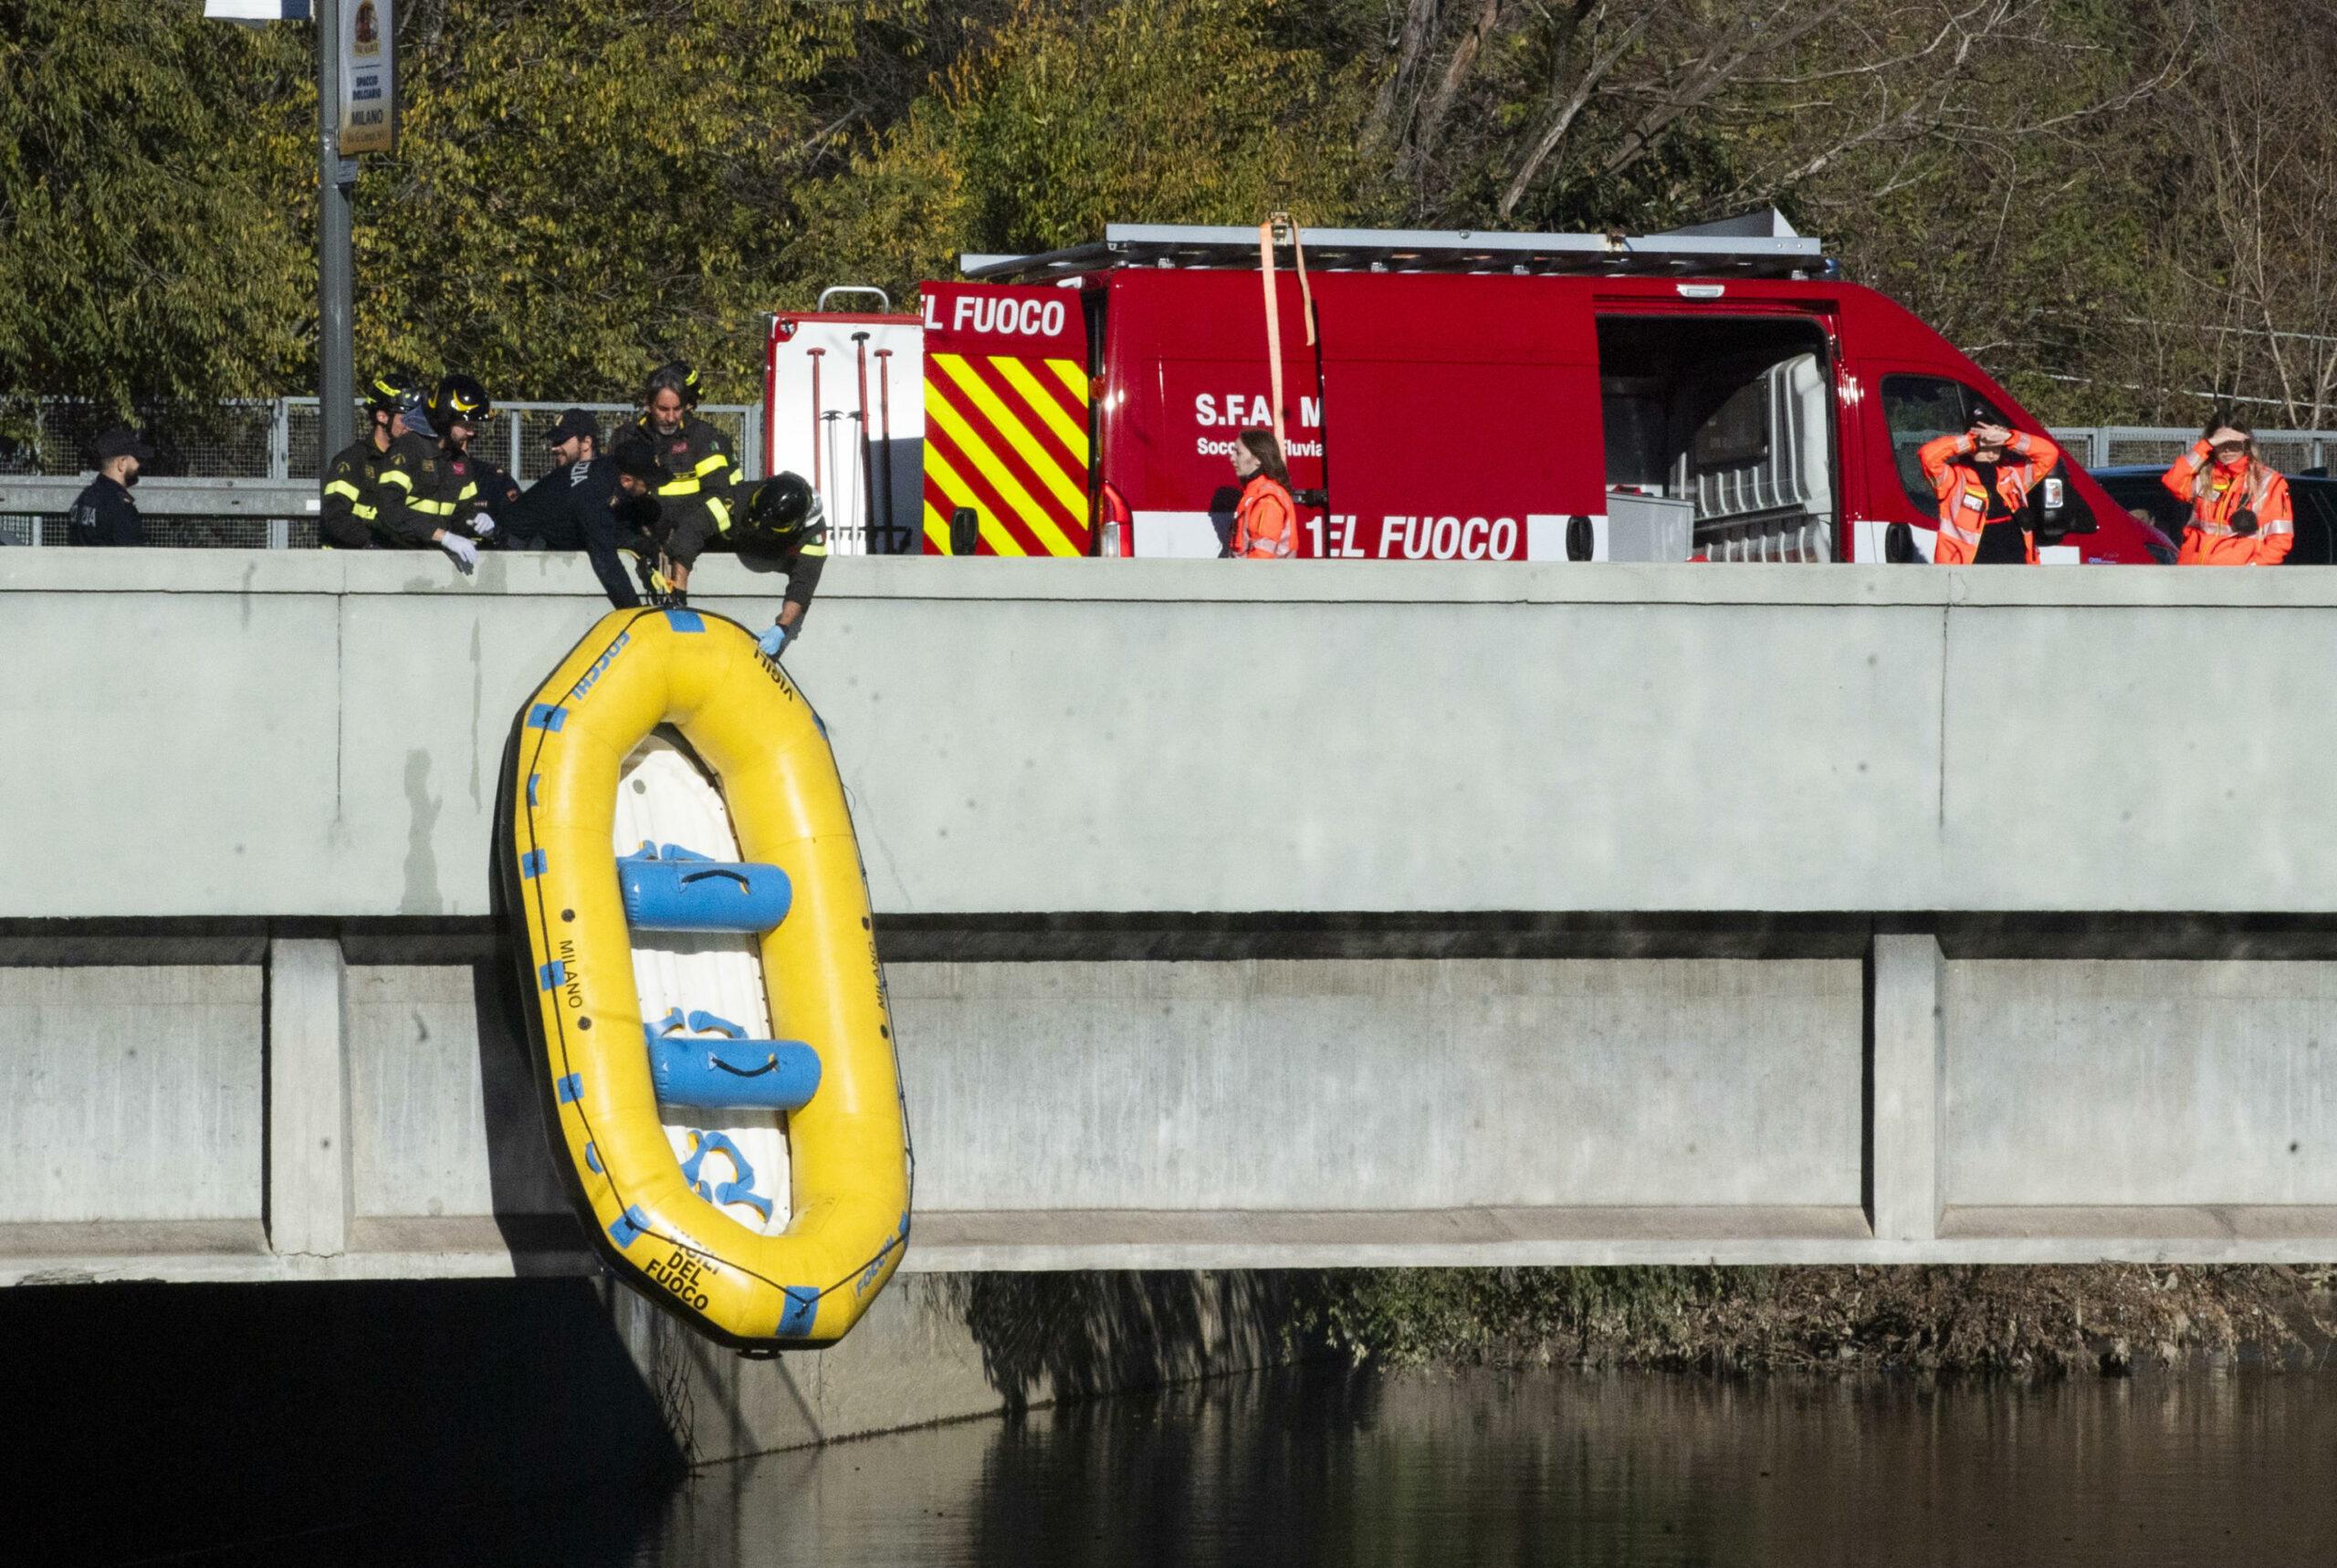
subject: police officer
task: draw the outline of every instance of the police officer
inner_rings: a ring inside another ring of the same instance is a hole
[[[587,412],[573,407],[562,413],[549,439],[558,465],[536,481],[519,499],[496,507],[492,532],[515,547],[586,551],[595,572],[615,608],[636,608],[641,601],[617,554],[622,541],[629,541],[636,551],[644,548],[636,507],[666,476],[645,440],[628,444],[628,457],[638,456],[630,483],[612,461],[597,456],[598,430]]]
[[[137,546],[143,543],[142,523],[130,493],[138,481],[141,466],[154,458],[154,451],[131,428],[117,425],[100,434],[96,444],[97,476],[76,499],[68,516],[68,536],[72,544],[97,546]]]
[[[715,426],[695,415],[699,400],[699,379],[694,368],[675,361],[658,368],[648,380],[639,427],[653,440],[659,460],[672,474],[658,490],[665,547],[658,567],[676,592],[686,591],[691,568],[700,552],[731,528],[735,488],[744,481],[728,441]]]
[[[749,486],[742,495],[741,517],[731,537],[741,556],[765,556],[778,559],[787,569],[788,581],[775,624],[759,641],[764,655],[775,659],[799,636],[802,622],[814,595],[829,551],[823,507],[807,483],[798,475],[784,473]]]
[[[409,399],[403,412],[409,432],[394,440],[381,472],[380,517],[385,541],[397,548],[441,548],[465,573],[476,564],[479,539],[494,532],[493,517],[481,511],[478,476],[467,450],[478,429],[492,417],[492,404],[482,384],[466,374],[445,375],[426,409]]]
[[[412,392],[402,378],[376,377],[368,387],[369,429],[325,465],[320,519],[320,538],[324,548],[362,549],[375,546],[380,475],[395,439],[405,431],[399,411]]]

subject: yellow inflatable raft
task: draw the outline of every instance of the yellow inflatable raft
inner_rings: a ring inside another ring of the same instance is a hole
[[[641,609],[608,613],[556,669],[515,720],[498,809],[498,894],[522,966],[531,1046],[554,1152],[589,1233],[629,1282],[720,1342],[743,1350],[828,1345],[848,1333],[898,1265],[909,1234],[910,1161],[895,1046],[862,864],[835,762],[820,722],[802,693],[739,624],[701,610]]]

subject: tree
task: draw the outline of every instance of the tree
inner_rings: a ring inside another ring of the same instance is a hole
[[[295,384],[313,353],[313,73],[305,40],[291,28],[246,29],[203,21],[198,5],[157,6],[129,0],[0,0],[0,391],[91,398],[121,413],[159,400],[271,394]]]
[[[1368,85],[1310,49],[1280,46],[1271,30],[1288,20],[1272,0],[1128,0],[1127,4],[1023,2],[945,69],[896,125],[881,130],[848,166],[802,194],[803,232],[788,256],[796,277],[875,278],[901,296],[921,278],[951,276],[959,252],[1044,251],[1099,237],[1108,222],[1255,223],[1280,208],[1311,223],[1338,222],[1359,210],[1369,174],[1356,148],[1357,107]]]
[[[641,0],[597,9],[516,0],[433,0],[403,22],[403,115],[396,157],[370,162],[356,190],[357,342],[361,362],[467,369],[500,397],[629,397],[656,362],[678,356],[703,366],[710,397],[744,399],[755,393],[762,311],[772,306],[792,225],[791,187],[822,142],[812,91],[823,72],[854,51],[869,18],[901,7],[719,0]]]

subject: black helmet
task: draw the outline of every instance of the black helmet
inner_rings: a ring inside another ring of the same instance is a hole
[[[395,413],[401,411],[409,396],[418,396],[402,375],[375,376],[366,390],[366,401],[370,410],[383,413]]]
[[[410,433],[434,437],[436,434],[427,397],[419,388],[407,388],[401,392],[396,410]]]
[[[448,374],[441,380],[432,404],[435,422],[442,429],[457,421],[476,426],[484,425],[493,415],[494,411],[487,391],[476,378],[461,374]]]
[[[784,471],[755,487],[747,506],[746,521],[750,529],[770,532],[786,532],[819,517],[822,509],[818,498],[802,476]]]
[[[670,389],[676,392],[685,409],[695,408],[699,402],[699,377],[695,369],[683,361],[674,361],[662,365],[653,371],[648,381],[644,398],[645,403],[654,399],[660,391]]]

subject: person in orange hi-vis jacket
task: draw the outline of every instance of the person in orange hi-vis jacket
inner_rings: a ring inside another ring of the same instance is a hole
[[[2178,498],[2191,503],[2192,510],[2178,557],[2178,565],[2277,565],[2287,558],[2294,542],[2294,516],[2288,481],[2258,455],[2251,427],[2226,416],[2211,421],[2198,442],[2169,468],[2162,482]]]
[[[1241,432],[1234,444],[1231,462],[1242,487],[1237,507],[1230,553],[1233,559],[1288,559],[1294,555],[1296,528],[1295,510],[1284,456],[1272,433],[1256,429]]]
[[[1940,566],[2000,562],[2036,564],[2038,558],[2032,531],[2023,509],[2029,495],[2059,461],[2059,448],[2046,436],[2013,431],[1995,411],[1983,404],[1975,411],[1969,428],[1961,435],[1942,435],[1922,445],[1918,454],[1923,472],[1938,497],[1938,528],[1934,561]]]

